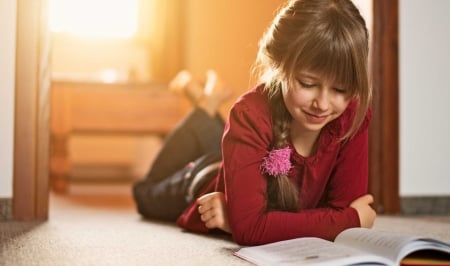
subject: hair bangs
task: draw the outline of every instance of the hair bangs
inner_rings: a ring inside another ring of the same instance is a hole
[[[292,77],[303,71],[314,73],[324,79],[346,90],[350,96],[356,95],[359,87],[358,80],[357,62],[355,58],[353,43],[346,38],[344,33],[340,34],[332,34],[337,29],[329,30],[316,30],[317,34],[311,35],[305,40],[303,49],[300,49],[296,59],[292,62],[290,72]]]

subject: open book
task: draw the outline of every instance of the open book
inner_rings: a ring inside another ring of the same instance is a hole
[[[264,245],[249,247],[243,247],[233,254],[257,265],[331,265],[335,266],[342,265],[367,264],[376,265],[450,265],[450,244],[434,239],[418,237],[371,229],[359,228],[352,228],[344,231],[338,235],[334,242],[327,241],[319,238],[300,238],[272,243]],[[423,258],[409,258],[409,254],[415,254]],[[404,260],[407,257],[408,262]]]

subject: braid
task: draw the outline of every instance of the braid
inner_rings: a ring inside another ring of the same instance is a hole
[[[266,210],[281,210],[294,212],[298,210],[298,191],[286,175],[281,175],[275,176],[267,175],[267,203]],[[288,143],[288,139],[290,131],[291,117],[284,104],[283,103],[281,88],[270,98],[270,102],[272,114],[274,139],[273,140],[273,149],[284,148]]]

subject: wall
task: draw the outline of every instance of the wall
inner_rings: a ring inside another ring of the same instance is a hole
[[[0,43],[0,104],[1,108],[0,115],[0,188],[0,198],[12,198],[13,161],[13,151],[14,107],[15,61],[15,40],[16,18],[16,0],[8,1],[0,1],[0,35],[2,40]]]
[[[450,1],[444,0],[435,0],[431,2],[419,0],[400,0],[400,21],[399,25],[400,35],[400,196],[407,196],[450,196],[450,190],[450,127],[450,107],[448,103],[450,98],[450,84],[448,80],[450,72],[450,32],[448,28],[450,21],[448,14],[450,7]]]
[[[366,26],[368,29],[369,33],[369,37],[373,36],[372,35],[373,19],[373,5],[372,1],[362,0],[353,0],[354,4],[356,5],[364,19],[365,19],[366,25]]]
[[[195,1],[188,1],[187,6],[186,37],[186,68],[190,70],[199,78],[204,78],[204,72],[211,68],[217,70],[223,79],[234,91],[234,97],[238,97],[242,93],[249,89],[250,68],[256,57],[259,39],[272,20],[279,6],[286,1],[278,0],[222,0],[218,1],[199,0]],[[222,113],[226,113],[233,100],[230,100],[224,107]]]
[[[51,62],[53,71],[52,76],[57,79],[67,79],[90,80],[99,81],[104,71],[114,71],[117,75],[118,81],[126,81],[130,78],[140,81],[148,81],[149,77],[149,68],[148,61],[150,57],[147,45],[143,42],[132,39],[119,39],[109,38],[88,39],[80,37],[70,36],[60,33],[53,33],[52,40],[53,44],[52,49],[52,58]]]
[[[148,63],[150,59],[149,47],[147,40],[150,31],[147,19],[151,14],[151,5],[149,0],[138,0],[139,4],[139,16],[137,28],[137,36],[132,38],[116,37],[96,37],[78,36],[60,32],[52,33],[52,55],[51,62],[53,71],[52,76],[57,79],[71,79],[100,81],[102,73],[107,72],[110,76],[113,72],[120,83],[128,80],[141,82],[145,82],[149,81],[150,71],[150,67]],[[113,8],[113,12],[109,12],[109,16],[115,12]],[[58,1],[50,1],[51,4]],[[119,16],[116,20],[122,20]],[[101,13],[98,18],[101,19]]]

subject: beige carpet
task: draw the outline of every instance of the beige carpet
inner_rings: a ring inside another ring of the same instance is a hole
[[[232,255],[232,251],[239,247],[226,236],[214,236],[193,234],[184,232],[172,224],[142,220],[135,212],[133,203],[127,194],[121,195],[100,195],[96,196],[84,195],[66,197],[51,195],[50,218],[47,222],[40,223],[32,222],[8,222],[0,223],[0,265],[160,265],[250,265],[244,261]],[[450,242],[450,216],[444,217],[426,217],[416,218],[382,216],[377,219],[375,228],[385,230],[419,234],[438,238]]]

